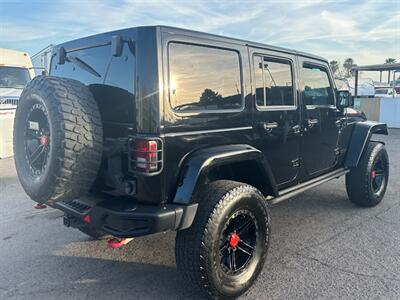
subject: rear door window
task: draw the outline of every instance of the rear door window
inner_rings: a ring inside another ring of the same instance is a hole
[[[169,44],[169,93],[171,106],[175,112],[202,111],[212,112],[210,111],[237,110],[242,108],[243,104],[240,64],[240,59],[239,55],[236,51],[197,45],[178,43],[174,42]]]
[[[291,61],[277,59],[259,55],[255,55],[253,58],[255,74],[255,86],[256,104],[258,108],[279,107],[291,107],[295,106],[293,81]]]

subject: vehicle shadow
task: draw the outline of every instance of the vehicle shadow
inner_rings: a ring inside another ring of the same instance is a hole
[[[197,290],[188,284],[181,277],[175,266],[174,247],[175,232],[168,232],[134,239],[131,243],[120,249],[107,249],[105,241],[90,241],[83,236],[81,241],[60,245],[61,249],[53,252],[52,260],[62,274],[68,274],[62,282],[69,282],[70,289],[69,293],[77,293],[76,298],[81,292],[90,298],[128,297],[136,295],[132,298],[149,299],[166,299],[201,298]],[[274,257],[288,254],[285,248],[294,251],[303,247],[312,242],[317,243],[319,238],[326,238],[326,234],[320,232],[332,230],[331,223],[319,221],[330,216],[337,222],[337,217],[345,219],[354,213],[354,206],[345,199],[343,192],[334,190],[333,195],[329,193],[319,196],[319,193],[309,193],[296,197],[285,203],[272,207],[271,214],[273,229],[272,237],[273,241],[269,257]],[[269,258],[265,267],[269,269],[276,261]],[[273,268],[279,268],[276,264]]]
[[[42,275],[37,275],[33,282],[25,283],[24,289],[9,289],[7,294],[5,294],[3,299],[8,298],[24,298],[34,294],[37,299],[42,295],[44,299],[68,298],[73,299],[189,299],[202,299],[194,289],[183,282],[175,268],[171,267],[141,263],[83,257],[66,257],[52,256],[41,262],[46,264],[46,271],[44,270]]]
[[[57,225],[51,243],[44,244],[47,240],[46,235],[37,236],[37,231],[29,229],[27,240],[18,242],[22,244],[30,243],[33,253],[40,253],[25,259],[30,261],[23,265],[23,276],[11,270],[13,282],[22,282],[24,287],[9,288],[4,297],[26,298],[33,294],[35,297],[56,298],[60,295],[75,299],[110,298],[155,299],[201,299],[198,290],[188,284],[177,271],[175,263],[174,246],[175,233],[171,232],[136,238],[129,244],[120,249],[108,249],[105,241],[93,241],[78,231],[60,227],[58,221],[43,214],[32,220],[41,224],[44,219]],[[320,244],[360,219],[364,218],[370,210],[361,210],[348,201],[344,189],[332,184],[328,184],[275,206],[271,206],[272,232],[271,245],[262,277],[244,298],[251,298],[255,291],[258,296],[269,285],[265,281],[270,270],[280,273],[285,269],[284,258],[308,248]],[[32,280],[27,280],[27,274],[32,273]]]

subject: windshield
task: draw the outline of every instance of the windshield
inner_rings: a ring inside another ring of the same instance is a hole
[[[30,79],[30,77],[28,69],[24,68],[14,67],[0,67],[0,88],[10,88],[23,89]]]
[[[378,94],[387,94],[388,93],[388,89],[377,89],[375,93]]]

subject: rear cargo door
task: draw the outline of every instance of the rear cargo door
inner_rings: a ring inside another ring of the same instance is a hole
[[[69,42],[61,45],[66,51],[65,59],[60,63],[58,51],[54,51],[51,66],[50,75],[64,77],[74,79],[79,81],[86,85],[94,96],[99,108],[102,118],[104,134],[105,137],[127,137],[127,128],[133,128],[135,124],[135,84],[134,80],[135,68],[135,56],[128,42],[123,43],[122,51],[120,56],[113,56],[111,48],[111,36],[101,35],[87,38],[84,43],[80,40]],[[128,41],[128,36],[124,38]]]

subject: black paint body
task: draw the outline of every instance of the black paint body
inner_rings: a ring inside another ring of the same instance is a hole
[[[352,151],[359,153],[349,154],[348,147],[358,120],[347,117],[343,111],[336,106],[336,98],[333,92],[334,104],[322,106],[311,106],[304,103],[300,68],[305,63],[318,65],[328,72],[333,91],[335,89],[328,62],[322,58],[292,50],[186,30],[160,26],[153,26],[128,29],[102,34],[65,43],[56,47],[53,53],[50,75],[74,78],[85,83],[93,93],[101,111],[104,129],[104,151],[102,167],[93,190],[108,195],[116,201],[130,201],[143,204],[166,204],[171,203],[185,205],[194,201],[194,196],[204,184],[213,179],[232,179],[247,182],[256,186],[267,196],[278,197],[280,190],[299,184],[345,166],[345,160],[354,162],[348,155],[360,155],[376,124],[368,124],[369,131],[361,134]],[[168,45],[172,42],[232,50],[239,55],[241,83],[242,108],[223,111],[209,111],[183,112],[172,109],[169,91],[169,58]],[[254,67],[253,58],[255,54],[291,62],[295,105],[286,109],[259,109],[255,104]],[[129,172],[127,165],[129,159],[128,138],[140,136],[161,138],[162,143],[163,163],[161,172],[151,176]],[[70,63],[58,64],[57,47],[64,47],[68,55],[77,56],[93,67],[101,76],[96,76]],[[121,57],[113,57],[111,53],[111,39],[118,34],[124,42]],[[123,184],[128,180],[136,181],[137,193],[131,196],[124,194]]]

